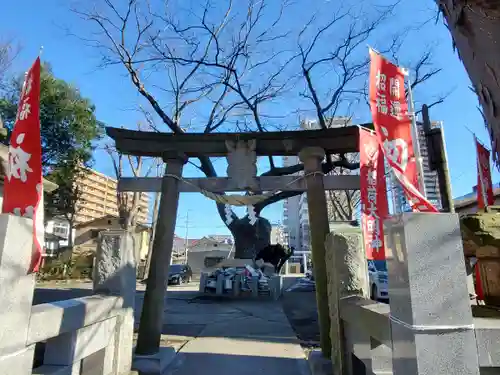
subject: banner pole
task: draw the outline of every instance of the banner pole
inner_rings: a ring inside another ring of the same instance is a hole
[[[424,176],[423,165],[423,159],[420,152],[419,133],[417,125],[416,117],[411,86],[410,75],[410,71],[406,69],[405,71],[408,78],[408,96],[411,124],[413,143],[413,148],[416,160],[420,190],[420,191],[425,198],[427,198]]]

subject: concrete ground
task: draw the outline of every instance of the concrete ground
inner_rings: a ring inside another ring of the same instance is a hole
[[[190,375],[194,374],[213,375],[248,375],[252,374],[275,375],[310,375],[305,355],[279,301],[251,301],[216,299],[198,296],[197,285],[186,285],[169,287],[165,308],[162,345],[172,347],[176,352],[163,375]],[[47,286],[38,288],[35,294],[35,304],[90,294],[91,284],[63,286]],[[139,285],[136,300],[136,325],[138,325],[143,297],[143,287]]]
[[[282,305],[286,315],[303,347],[310,349],[319,347],[319,329],[315,290],[309,284],[300,284],[291,290],[284,292],[281,299]]]

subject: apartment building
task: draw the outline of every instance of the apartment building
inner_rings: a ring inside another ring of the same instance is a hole
[[[77,212],[75,216],[75,223],[79,224],[100,218],[107,215],[118,216],[118,210],[116,193],[117,191],[117,180],[101,173],[91,169],[87,169],[85,174],[76,180],[76,182],[82,191],[80,199],[76,205]],[[138,224],[144,224],[148,222],[149,198],[148,193],[142,193],[140,200],[140,209],[138,215]]]
[[[283,200],[283,221],[284,243],[286,245],[292,247],[297,251],[301,248],[301,243],[300,220],[299,214],[300,208],[300,195]],[[283,166],[286,167],[299,163],[298,157],[294,156],[285,156],[283,159]],[[298,176],[298,173],[294,174]]]
[[[425,191],[427,199],[438,209],[442,209],[442,202],[439,188],[439,184],[437,172],[431,170],[429,160],[429,155],[425,135],[423,124],[422,122],[417,122],[418,138],[422,160],[422,166],[424,177]],[[394,213],[411,211],[411,208],[405,196],[400,184],[392,174],[389,182],[393,196]],[[442,122],[434,121],[431,124],[431,128],[438,128],[442,126]]]
[[[281,224],[277,223],[273,223],[272,225],[271,234],[271,242],[270,242],[272,245],[277,244],[285,245],[283,227]]]

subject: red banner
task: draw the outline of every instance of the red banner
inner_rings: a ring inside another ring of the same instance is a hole
[[[488,206],[494,205],[494,196],[493,192],[491,175],[490,166],[490,151],[488,150],[475,138],[477,154],[477,167],[478,173],[477,194],[478,208],[482,209]]]
[[[37,59],[27,74],[23,85],[16,119],[10,140],[7,171],[4,182],[4,192],[2,212],[27,217],[33,219],[33,255],[30,270],[36,272],[40,266],[42,245],[38,241],[36,233],[36,212],[43,192],[42,181],[40,124],[39,120],[40,104],[40,58]]]
[[[359,135],[360,161],[360,192],[362,212],[362,221],[363,235],[367,259],[380,260],[385,260],[385,249],[383,229],[383,220],[388,214],[388,208],[384,161],[384,156],[378,143],[376,135],[366,130],[360,129]]]
[[[393,172],[400,183],[413,210],[421,212],[439,212],[436,208],[427,200],[417,188],[418,184],[417,167],[412,141],[411,128],[411,121],[408,115],[408,106],[405,95],[404,84],[404,73],[400,68],[386,60],[381,55],[370,49],[371,64],[370,68],[369,95],[372,116],[379,143],[382,147],[385,156]]]

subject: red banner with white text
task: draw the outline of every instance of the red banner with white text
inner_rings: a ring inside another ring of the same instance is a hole
[[[422,212],[439,212],[436,208],[426,199],[418,189],[418,177],[416,160],[413,147],[411,131],[411,121],[408,115],[408,106],[405,95],[404,82],[404,74],[401,69],[384,58],[370,48],[370,56],[371,60],[369,84],[369,97],[372,116],[379,143],[392,170],[402,187],[413,211]]]
[[[488,206],[494,205],[494,196],[493,192],[491,175],[490,164],[490,151],[487,149],[475,138],[477,154],[477,167],[478,173],[477,194],[478,208],[482,209]]]
[[[37,209],[43,192],[42,181],[41,154],[41,141],[39,116],[40,112],[40,60],[38,57],[26,75],[19,103],[17,115],[13,130],[10,138],[7,171],[4,181],[2,213],[8,213],[33,219],[33,254],[30,271],[37,272],[41,261],[42,247],[37,238],[36,223]]]
[[[383,220],[388,216],[388,208],[384,161],[384,156],[375,134],[360,128],[359,135],[360,165],[360,191],[362,215],[362,225],[364,242],[367,259],[374,260],[385,260],[385,248],[383,228]]]

